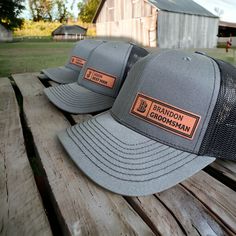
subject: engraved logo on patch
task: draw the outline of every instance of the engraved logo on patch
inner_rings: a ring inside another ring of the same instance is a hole
[[[166,103],[140,93],[138,93],[132,106],[130,113],[150,123],[168,131],[188,139],[193,139],[195,133],[199,123],[201,117],[197,115]]]
[[[72,56],[70,62],[70,63],[79,67],[83,67],[83,66],[86,62],[87,61],[81,58],[76,56]]]
[[[114,87],[116,79],[117,78],[113,76],[103,72],[95,70],[91,68],[88,68],[86,71],[84,78],[85,79],[98,84],[111,89]]]

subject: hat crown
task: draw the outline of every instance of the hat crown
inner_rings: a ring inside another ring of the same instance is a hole
[[[101,40],[92,40],[88,39],[86,40],[82,40],[78,42],[72,50],[69,56],[69,58],[66,64],[66,67],[78,71],[80,71],[83,66],[86,62],[92,50],[93,50],[98,46],[103,43],[105,42]]]
[[[202,141],[218,96],[220,84],[220,73],[217,65],[211,58],[194,53],[190,53],[174,50],[170,50],[157,53],[155,53],[141,60],[132,68],[124,85],[112,108],[112,113],[113,117],[123,124],[136,131],[146,136],[164,144],[186,151],[194,153],[198,153]]]
[[[128,71],[133,65],[137,61],[142,57],[147,55],[149,53],[142,48],[133,45],[129,43],[112,41],[106,43],[99,46],[94,50],[91,53],[86,64],[81,72],[78,80],[78,84],[94,92],[98,93],[115,98],[118,94],[122,85],[126,77]],[[133,50],[135,47],[138,48],[137,53]]]

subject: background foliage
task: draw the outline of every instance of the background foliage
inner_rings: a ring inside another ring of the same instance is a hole
[[[56,22],[42,21],[35,22],[31,20],[25,20],[21,28],[22,29],[18,29],[14,32],[14,36],[18,37],[35,36],[51,36],[52,31],[54,30],[62,24],[60,22]],[[79,25],[85,28],[88,28],[87,35],[90,36],[95,36],[96,34],[95,26],[93,24],[85,23],[84,23],[80,21],[74,22],[72,21],[67,23],[71,25],[74,24]]]
[[[12,30],[16,28],[21,26],[23,22],[23,19],[19,18],[20,13],[25,9],[24,4],[24,0],[0,0],[0,24],[4,25],[7,29]]]
[[[32,18],[33,21],[54,21],[65,22],[71,15],[66,7],[67,1],[68,0],[28,0],[30,11]]]
[[[100,2],[100,0],[87,0],[89,1],[84,0],[84,1],[78,4],[78,7],[80,11],[79,15],[79,19],[84,22],[92,22],[92,20],[94,16]]]

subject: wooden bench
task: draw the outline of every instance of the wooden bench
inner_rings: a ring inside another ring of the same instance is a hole
[[[51,104],[45,96],[43,92],[44,87],[50,85],[54,87],[54,83],[42,83],[34,73],[12,75],[11,80],[7,78],[0,78],[0,235],[112,235],[231,235],[236,235],[236,163],[228,161],[217,161],[210,166],[183,182],[163,192],[144,197],[125,197],[114,194],[98,186],[88,179],[73,163],[58,141],[56,134],[71,125],[89,118],[91,115],[80,115],[74,116],[63,113]]]

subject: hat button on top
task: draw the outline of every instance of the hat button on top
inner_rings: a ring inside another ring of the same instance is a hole
[[[187,61],[191,61],[193,59],[190,57],[183,57],[183,60]]]

